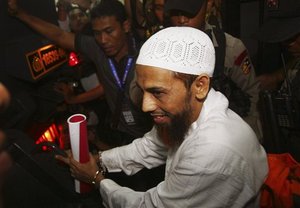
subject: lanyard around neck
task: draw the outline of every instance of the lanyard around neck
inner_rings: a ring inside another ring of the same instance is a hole
[[[117,83],[118,87],[122,90],[124,90],[125,83],[127,78],[128,73],[131,67],[133,61],[133,57],[129,57],[127,61],[127,63],[125,67],[124,76],[123,74],[122,83],[117,73],[116,67],[115,66],[112,60],[113,59],[108,59],[110,66],[110,68]]]

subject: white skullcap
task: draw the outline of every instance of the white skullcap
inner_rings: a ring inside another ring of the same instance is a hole
[[[202,73],[207,73],[211,78],[213,74],[215,63],[215,52],[214,47],[209,37],[203,32],[197,29],[190,27],[169,27],[159,31],[150,37],[142,46],[138,57],[136,63],[142,65],[157,67],[177,72],[196,75],[200,75]]]

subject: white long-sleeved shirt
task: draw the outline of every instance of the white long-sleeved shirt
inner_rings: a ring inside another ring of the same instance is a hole
[[[228,108],[228,101],[222,94],[211,89],[204,104],[198,119],[192,124],[184,141],[177,149],[167,149],[157,137],[156,129],[154,128],[142,138],[134,140],[132,144],[103,152],[102,159],[109,171],[113,172],[122,170],[129,175],[135,173],[144,167],[151,168],[166,162],[165,180],[153,188],[145,192],[137,192],[126,187],[122,187],[109,179],[105,179],[100,182],[100,192],[105,206],[114,208],[121,207],[177,207],[181,208],[216,207],[258,207],[259,191],[268,173],[266,154],[263,148],[259,143],[252,129],[236,114]]]
[[[260,83],[256,76],[256,72],[251,60],[250,55],[245,45],[242,40],[235,37],[227,33],[224,33],[225,37],[225,51],[224,70],[224,74],[236,84],[236,86],[249,95],[250,103],[250,108],[247,116],[243,117],[243,118],[252,128],[255,132],[260,142],[262,141],[263,134],[257,106],[258,98],[259,100]],[[213,31],[212,33],[211,31],[212,41],[215,47],[216,48],[221,47],[219,41]],[[212,29],[217,26],[206,23],[205,28],[207,30]]]

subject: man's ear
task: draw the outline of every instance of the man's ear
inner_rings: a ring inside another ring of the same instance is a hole
[[[202,74],[198,76],[194,82],[195,86],[195,95],[197,99],[202,100],[206,97],[209,91],[210,87],[210,77],[206,74]]]
[[[123,26],[123,30],[127,33],[131,30],[131,24],[129,20],[128,19],[124,21],[122,25]]]

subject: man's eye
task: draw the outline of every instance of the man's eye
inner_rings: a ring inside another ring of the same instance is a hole
[[[94,31],[94,35],[96,36],[100,35],[100,32],[96,31]]]
[[[158,91],[156,92],[151,93],[156,97],[158,97],[162,96],[163,93]]]
[[[105,31],[107,34],[111,34],[113,31],[113,29],[107,29],[109,30],[105,30]]]

